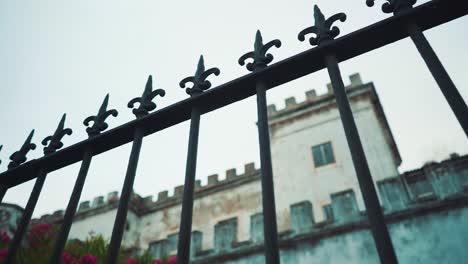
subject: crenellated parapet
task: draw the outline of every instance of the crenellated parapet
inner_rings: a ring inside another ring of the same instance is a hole
[[[244,183],[258,180],[260,176],[260,170],[256,168],[254,163],[251,162],[244,165],[244,172],[239,174],[235,168],[233,168],[226,170],[224,179],[220,179],[218,174],[209,175],[207,178],[207,183],[203,185],[200,180],[195,180],[195,198],[201,197],[225,190]],[[158,210],[166,207],[173,206],[180,203],[183,195],[184,185],[180,185],[175,187],[172,191],[173,195],[169,195],[170,191],[166,190],[160,191],[157,196],[157,200],[151,202],[145,203],[146,209],[144,210],[151,211]]]
[[[431,162],[426,164],[420,169],[409,171],[395,177],[387,178],[376,183],[386,221],[390,223],[404,219],[417,217],[437,211],[464,206],[468,207],[468,155],[462,156],[452,154],[449,159],[439,162]],[[290,228],[280,233],[280,241],[294,241],[300,239],[310,239],[315,240],[327,237],[335,236],[356,230],[369,228],[366,212],[359,209],[356,198],[360,190],[348,189],[337,192],[330,193],[330,204],[314,204],[309,200],[299,201],[290,205],[289,210]],[[201,259],[209,259],[224,255],[260,247],[263,243],[263,212],[255,212],[249,216],[250,224],[242,229],[249,228],[249,239],[244,241],[238,241],[239,223],[242,223],[237,216],[230,215],[212,226],[203,228],[212,228],[212,249],[202,249],[204,234],[198,230],[192,233],[191,253],[194,260]],[[224,179],[220,180],[217,175],[208,176],[208,182],[204,185],[197,181],[195,194],[196,198],[218,192],[225,191],[251,181],[259,181],[260,177],[259,169],[252,162],[244,165],[244,172],[240,174],[234,169],[227,170]],[[131,210],[139,216],[175,205],[180,204],[184,186],[176,186],[173,195],[169,195],[169,191],[161,191],[155,201],[152,196],[142,197],[134,193],[131,200]],[[119,196],[117,192],[111,192],[106,197],[100,196],[96,197],[90,201],[81,201],[77,214],[77,218],[98,214],[106,210],[115,209],[118,204]],[[178,234],[174,233],[164,238],[150,243],[149,248],[154,257],[161,257],[176,254]],[[60,222],[63,217],[63,210],[59,210],[51,214],[47,214],[33,221],[33,223],[49,222]],[[325,214],[325,220],[316,219],[314,212],[318,205]]]
[[[239,174],[235,168],[226,170],[224,179],[219,179],[218,174],[208,176],[207,184],[203,185],[200,180],[196,180],[195,185],[195,197],[202,197],[217,192],[221,191],[249,182],[258,180],[260,176],[260,170],[255,167],[255,163],[251,162],[244,165],[244,172]],[[152,195],[142,197],[135,193],[132,194],[130,205],[130,210],[138,215],[142,215],[152,211],[180,204],[183,194],[184,185],[175,186],[170,196],[168,190],[164,190],[159,192],[155,200]],[[76,211],[75,219],[81,219],[117,208],[120,197],[118,191],[113,191],[104,196],[98,196],[90,200],[81,201]],[[58,223],[62,221],[63,217],[63,209],[61,215],[54,213],[53,215],[47,214],[42,216],[38,219],[32,219],[32,223]]]
[[[437,163],[430,163],[417,170],[411,171],[398,176],[385,179],[376,183],[387,223],[391,223],[422,216],[443,210],[451,210],[449,208],[468,207],[468,155],[461,157],[454,154],[450,159]],[[369,228],[366,212],[359,209],[356,197],[358,190],[348,189],[342,191],[331,193],[330,198],[331,203],[323,205],[322,209],[326,216],[326,220],[316,221],[313,212],[313,207],[318,206],[308,200],[295,203],[290,205],[289,216],[291,224],[290,229],[280,233],[280,246],[288,241],[295,241],[307,239],[311,241]],[[245,241],[238,241],[239,219],[232,216],[218,222],[213,226],[213,244],[211,249],[201,249],[203,234],[197,233],[195,242],[192,234],[192,244],[197,248],[192,250],[194,264],[199,260],[204,260],[200,263],[215,263],[218,257],[235,254],[242,254],[256,250],[263,244],[263,215],[261,211],[250,215],[250,238]],[[164,239],[150,243],[150,252],[158,252],[159,256],[164,256],[175,254],[174,247],[169,251],[173,234]],[[425,200],[418,196],[409,196],[410,193],[421,194],[420,186],[427,186],[431,188],[431,195],[425,194]],[[418,185],[411,181],[414,177],[418,177]]]
[[[331,83],[326,84],[326,93],[320,94],[318,95],[315,89],[309,90],[305,92],[305,101],[298,102],[295,97],[289,97],[285,99],[284,103],[285,107],[281,109],[278,109],[275,104],[268,105],[267,109],[268,115],[270,119],[277,117],[285,113],[303,108],[308,107],[314,104],[319,104],[324,101],[332,99],[333,89]],[[350,84],[345,88],[351,89],[363,86],[363,82],[359,73],[354,74],[349,76]]]

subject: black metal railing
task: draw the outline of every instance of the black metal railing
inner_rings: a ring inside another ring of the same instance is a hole
[[[217,67],[205,71],[203,57],[201,57],[195,75],[181,81],[180,86],[184,88],[189,81],[194,85],[186,90],[191,97],[150,114],[157,107],[152,101],[157,95],[165,96],[164,90],[158,89],[153,91],[151,75],[148,80],[143,95],[130,101],[127,106],[132,108],[136,102],[140,106],[132,110],[137,119],[103,133],[108,126],[104,121],[109,115],[117,116],[117,110],[107,111],[108,95],[105,99],[97,115],[84,120],[86,127],[92,120],[93,126],[86,128],[89,138],[59,151],[62,146],[61,137],[71,134],[71,129],[65,129],[63,116],[55,133],[42,142],[45,147],[43,157],[26,162],[26,154],[37,147],[32,143],[34,129],[29,135],[20,150],[11,155],[8,170],[0,174],[0,200],[9,189],[32,179],[36,181],[4,262],[13,264],[29,223],[48,173],[80,161],[81,165],[49,263],[59,263],[77,207],[92,157],[127,143],[133,143],[108,252],[107,263],[116,263],[123,235],[125,222],[142,144],[144,137],[191,119],[178,249],[178,263],[189,263],[192,216],[200,118],[204,114],[252,96],[257,95],[258,131],[259,135],[266,263],[280,263],[277,231],[272,167],[266,106],[266,94],[267,90],[325,68],[329,73],[342,122],[363,197],[377,250],[382,263],[398,263],[397,255],[393,247],[381,209],[340,73],[339,63],[407,37],[412,39],[467,136],[468,132],[468,110],[466,104],[422,32],[468,14],[468,6],[465,1],[435,0],[414,8],[415,0],[386,0],[382,7],[383,11],[395,15],[337,39],[339,28],[331,25],[337,21],[345,22],[347,16],[341,12],[326,19],[319,8],[315,7],[315,25],[299,32],[299,40],[304,41],[307,34],[316,34],[308,40],[315,47],[271,65],[274,56],[266,52],[273,46],[281,47],[280,41],[276,40],[263,44],[261,34],[257,32],[254,50],[240,57],[239,62],[243,66],[246,59],[253,59],[246,66],[251,73],[209,90],[211,83],[205,79],[211,74],[220,75]],[[374,4],[374,0],[366,0],[369,7]]]

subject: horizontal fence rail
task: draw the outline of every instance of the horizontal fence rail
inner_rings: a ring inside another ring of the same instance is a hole
[[[399,263],[385,221],[340,72],[339,63],[408,37],[413,41],[463,129],[468,137],[468,107],[422,32],[468,14],[468,4],[463,1],[437,0],[412,8],[417,0],[386,0],[382,6],[384,13],[393,13],[392,17],[356,31],[335,40],[340,30],[332,24],[338,21],[345,22],[346,14],[339,13],[327,18],[316,5],[314,9],[315,25],[303,29],[298,35],[299,41],[304,41],[306,35],[313,34],[309,39],[310,44],[316,47],[268,66],[273,60],[273,55],[266,52],[273,47],[280,48],[281,42],[275,39],[263,45],[262,35],[258,30],[253,50],[241,56],[238,62],[243,66],[247,60],[252,60],[245,65],[251,73],[228,82],[210,90],[211,84],[207,79],[211,74],[220,75],[220,70],[216,68],[205,69],[203,57],[201,55],[195,75],[183,79],[179,84],[191,97],[152,113],[157,108],[153,100],[157,96],[164,97],[165,91],[161,89],[153,90],[152,77],[149,76],[142,96],[132,99],[128,104],[136,119],[103,133],[108,127],[104,120],[111,115],[117,117],[117,110],[107,110],[109,95],[105,97],[97,115],[88,117],[84,121],[89,138],[59,151],[63,145],[61,138],[72,133],[71,129],[65,127],[65,113],[54,134],[43,140],[44,156],[24,163],[28,152],[36,148],[32,141],[34,129],[29,135],[21,148],[11,155],[7,171],[0,174],[0,202],[8,189],[36,178],[36,183],[31,193],[22,218],[15,233],[4,263],[14,263],[48,173],[81,161],[81,166],[53,252],[50,263],[60,262],[85,181],[92,157],[127,143],[133,142],[107,255],[106,263],[115,264],[119,256],[141,148],[144,137],[191,119],[186,168],[186,173],[178,240],[178,263],[186,264],[190,262],[193,206],[200,118],[204,114],[252,96],[257,95],[258,134],[260,147],[262,208],[265,259],[267,264],[280,264],[276,215],[266,96],[267,90],[325,68],[328,70],[334,94],[363,198],[370,227],[381,263]],[[374,0],[365,0],[368,6],[374,6]],[[189,88],[185,86],[189,82],[194,84]],[[92,120],[94,126],[88,126]]]
[[[421,30],[426,30],[456,19],[468,14],[468,6],[465,1],[439,0],[426,3],[356,31],[332,41],[273,64],[264,69],[246,75],[221,85],[197,96],[178,102],[146,116],[117,127],[99,135],[80,142],[44,157],[30,161],[16,168],[11,169],[0,174],[0,187],[5,188],[11,188],[37,177],[36,172],[40,167],[51,172],[75,163],[81,161],[86,149],[92,145],[94,156],[133,141],[133,136],[137,127],[142,129],[145,136],[191,119],[191,111],[194,106],[200,106],[200,113],[203,114],[239,101],[256,94],[256,83],[259,79],[264,80],[269,89],[312,73],[325,68],[323,54],[334,53],[339,63],[410,36],[406,26],[410,22],[417,24]]]

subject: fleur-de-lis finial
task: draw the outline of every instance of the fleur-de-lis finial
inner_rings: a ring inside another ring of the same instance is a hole
[[[254,46],[254,51],[245,54],[239,58],[238,62],[241,66],[245,65],[245,61],[250,58],[254,59],[252,62],[248,63],[246,67],[250,71],[254,71],[262,69],[266,67],[273,59],[273,55],[267,52],[270,48],[274,46],[278,48],[281,47],[281,41],[277,39],[271,41],[264,45],[263,44],[262,36],[260,30],[257,30],[256,35]]]
[[[63,142],[62,144],[61,139],[66,135],[71,135],[73,131],[69,128],[64,128],[65,124],[66,114],[63,114],[63,115],[54,134],[43,139],[41,143],[45,146],[44,149],[44,154],[47,155],[53,153],[57,150],[63,147]]]
[[[201,55],[198,64],[196,72],[194,76],[187,77],[181,80],[179,84],[181,88],[186,88],[186,91],[186,93],[192,96],[199,94],[211,87],[211,83],[207,79],[209,75],[213,74],[217,76],[220,74],[220,70],[217,68],[211,68],[205,71],[203,55]],[[190,89],[185,87],[188,82],[192,82],[193,85]]]
[[[166,96],[165,95],[165,91],[162,89],[157,89],[153,91],[152,88],[152,77],[153,76],[149,75],[144,91],[141,97],[138,97],[131,100],[128,104],[128,108],[133,108],[135,103],[139,103],[139,107],[132,110],[133,114],[138,118],[142,117],[146,115],[151,111],[155,109],[156,109],[156,105],[152,100],[158,95],[162,97]]]
[[[392,13],[396,14],[402,11],[412,8],[415,3],[416,5],[417,0],[384,0],[386,1],[382,6],[382,11],[385,13]],[[366,2],[367,6],[372,7],[374,4],[375,0],[366,0]]]
[[[19,151],[14,152],[10,157],[11,162],[9,163],[8,168],[9,169],[16,167],[25,162],[27,159],[26,155],[30,150],[34,150],[37,146],[35,144],[31,143],[32,138],[34,134],[34,128],[30,133],[25,141],[21,147]]]
[[[311,45],[316,46],[314,45],[319,45],[324,42],[332,40],[339,35],[340,31],[338,27],[334,26],[332,27],[333,23],[339,20],[343,23],[346,19],[346,15],[343,13],[339,13],[334,15],[327,19],[325,17],[316,4],[314,7],[314,11],[315,25],[307,28],[303,30],[299,33],[298,38],[300,41],[304,41],[307,34],[314,33],[317,37],[310,37],[309,41]]]
[[[93,126],[91,127],[86,128],[86,131],[90,137],[93,136],[100,134],[100,133],[108,128],[108,124],[104,120],[111,115],[115,117],[119,114],[118,113],[116,109],[107,110],[108,102],[109,98],[109,94],[107,94],[96,116],[91,116],[86,118],[83,123],[85,126],[89,126],[89,122],[93,121]]]

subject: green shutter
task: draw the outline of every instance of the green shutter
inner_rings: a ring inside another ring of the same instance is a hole
[[[315,167],[318,167],[333,163],[335,162],[335,160],[332,147],[331,142],[330,142],[315,146],[312,147],[312,151]]]
[[[325,144],[324,143],[323,147],[325,159],[325,164],[330,164],[335,162],[335,161],[331,144],[330,142]]]
[[[314,146],[312,149],[313,155],[315,166],[316,167],[323,166],[324,163],[323,156],[321,152],[321,145],[317,146]]]

